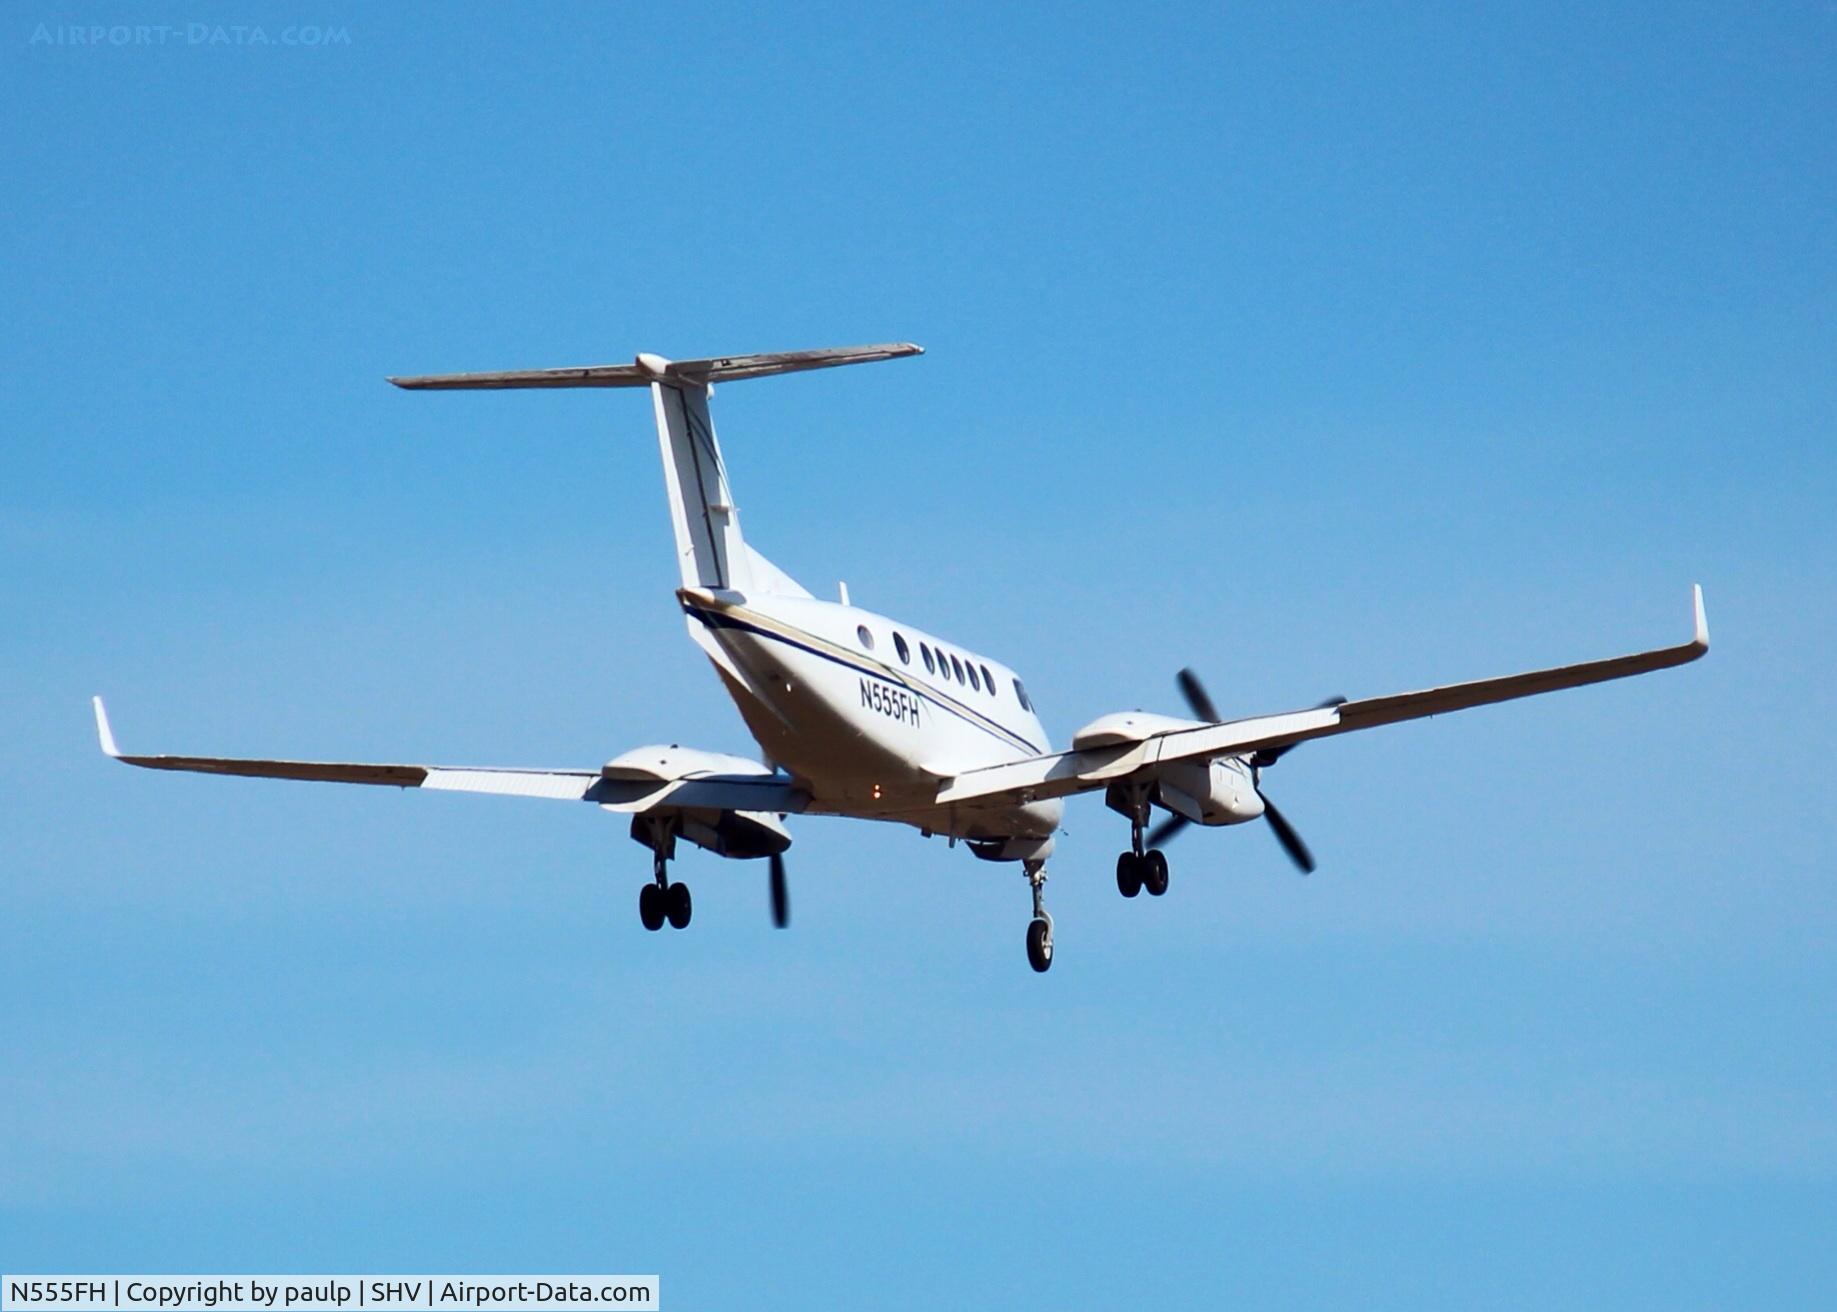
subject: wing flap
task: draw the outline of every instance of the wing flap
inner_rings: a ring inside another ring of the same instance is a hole
[[[637,813],[660,810],[725,811],[784,814],[803,813],[810,801],[810,795],[783,778],[740,775],[709,775],[662,782],[605,782],[588,797],[609,811]]]
[[[428,767],[422,787],[432,790],[571,800],[590,800],[590,793],[600,778],[596,773],[584,771],[550,771],[509,769]]]

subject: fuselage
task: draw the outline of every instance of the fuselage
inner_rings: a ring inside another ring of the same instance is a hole
[[[1011,843],[1018,849],[1050,838],[1060,822],[1061,804],[1056,798],[1019,806],[941,807],[935,802],[939,781],[970,770],[1046,754],[1051,748],[1023,683],[1011,668],[904,623],[851,605],[803,597],[684,587],[677,593],[693,636],[714,663],[754,738],[771,761],[795,777],[812,797],[812,811],[898,821],[983,844]]]

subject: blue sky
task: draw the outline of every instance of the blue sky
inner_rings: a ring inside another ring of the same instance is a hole
[[[0,891],[0,1268],[24,1270],[658,1270],[671,1308],[769,1306],[1809,1306],[1837,1282],[1837,852],[1830,805],[1833,648],[1837,18],[1828,6],[1006,8],[402,8],[254,4],[135,9],[133,20],[345,26],[337,47],[34,44],[36,25],[118,21],[121,7],[15,5],[0,26],[1,270],[0,717],[7,739]],[[1057,740],[1105,710],[1178,708],[1172,672],[1196,665],[1229,715],[1502,672],[1682,638],[1692,580],[1705,584],[1717,649],[1688,670],[1311,746],[1268,781],[1323,863],[1298,880],[1262,827],[1182,838],[1167,899],[1122,902],[1109,870],[1126,833],[1095,801],[1072,805],[1050,887],[1060,958],[1044,979],[1025,969],[1023,881],[904,831],[806,820],[791,856],[795,928],[770,931],[762,869],[692,853],[693,930],[646,936],[634,912],[646,855],[590,807],[130,773],[96,754],[85,699],[104,691],[129,749],[577,766],[659,739],[745,752],[745,732],[679,627],[648,407],[630,395],[405,396],[381,376],[891,340],[924,342],[924,360],[722,388],[715,407],[750,537],[794,574],[1017,665]]]

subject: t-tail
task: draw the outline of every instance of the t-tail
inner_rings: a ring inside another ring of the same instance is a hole
[[[923,348],[907,342],[876,345],[673,361],[643,352],[632,364],[391,378],[390,383],[409,390],[487,390],[521,388],[603,388],[648,386],[651,390],[682,586],[703,591],[809,595],[803,588],[747,545],[742,535],[739,516],[709,411],[709,396],[715,383],[917,355]]]

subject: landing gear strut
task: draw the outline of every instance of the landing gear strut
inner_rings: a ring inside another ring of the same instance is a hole
[[[1146,849],[1144,836],[1148,812],[1147,800],[1144,794],[1132,800],[1131,821],[1131,849],[1119,855],[1116,867],[1116,880],[1119,891],[1125,898],[1132,898],[1145,888],[1151,896],[1159,897],[1166,893],[1169,883],[1169,867],[1164,854],[1158,849]]]
[[[1046,877],[1044,861],[1026,861],[1024,871],[1030,885],[1033,907],[1033,918],[1028,927],[1026,939],[1029,963],[1036,972],[1043,973],[1050,968],[1054,954],[1053,922],[1044,905],[1043,888]]]
[[[658,931],[666,921],[675,929],[687,928],[692,916],[692,899],[687,885],[679,882],[673,883],[668,878],[667,863],[674,850],[675,833],[668,819],[656,819],[650,824],[649,843],[653,851],[653,881],[642,886],[639,897],[640,919],[647,931]]]

